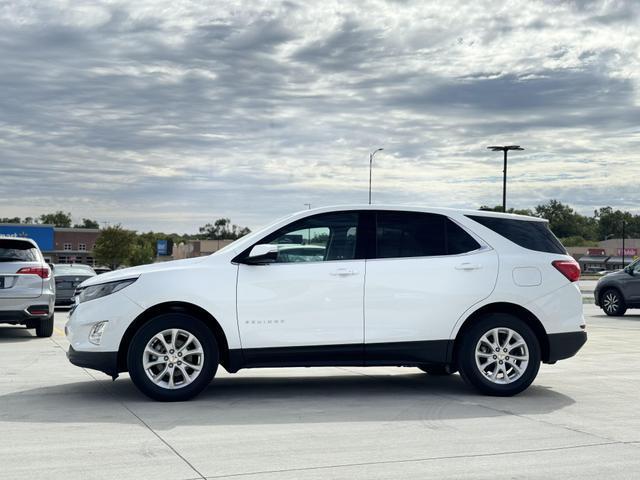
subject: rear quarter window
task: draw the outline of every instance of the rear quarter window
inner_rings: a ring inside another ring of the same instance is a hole
[[[484,216],[467,215],[467,217],[477,222],[522,247],[532,250],[541,252],[566,255],[566,250],[560,242],[550,230],[547,222],[522,220]]]
[[[9,239],[0,239],[0,262],[13,262],[11,261],[35,262],[40,261],[39,251],[31,243],[19,240]]]

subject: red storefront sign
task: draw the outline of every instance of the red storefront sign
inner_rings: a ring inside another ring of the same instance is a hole
[[[624,251],[624,256],[633,257],[637,255],[637,248],[625,248]],[[622,257],[623,253],[623,252],[622,248],[618,248],[620,249],[617,249],[617,255]]]
[[[587,251],[587,255],[590,256],[605,256],[605,249],[603,248],[588,248]]]

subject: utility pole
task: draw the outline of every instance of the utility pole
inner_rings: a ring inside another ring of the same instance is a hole
[[[384,149],[382,148],[378,148],[370,153],[370,172],[369,179],[369,199],[368,203],[371,204],[371,200],[372,182],[372,170],[373,158],[377,152],[381,151]]]
[[[503,179],[503,203],[502,201],[503,208],[503,212],[507,213],[506,212],[506,195],[507,173],[507,152],[510,150],[523,150],[525,149],[517,145],[508,145],[504,146],[492,146],[486,147],[493,151],[503,151],[504,156]]]
[[[624,270],[625,266],[625,225],[626,223],[624,219],[622,221],[622,267]]]

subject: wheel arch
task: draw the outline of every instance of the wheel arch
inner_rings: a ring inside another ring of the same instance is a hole
[[[218,344],[220,360],[221,365],[228,369],[229,361],[229,348],[227,339],[224,331],[217,320],[207,311],[201,307],[187,302],[174,301],[157,304],[147,309],[139,315],[128,327],[123,335],[119,346],[117,364],[119,372],[127,371],[127,354],[131,341],[138,330],[144,325],[160,314],[173,313],[187,313],[200,320],[211,330]]]
[[[455,337],[449,357],[454,365],[457,361],[457,351],[465,332],[469,330],[475,323],[493,313],[504,313],[512,315],[526,323],[534,332],[539,342],[541,351],[541,358],[543,362],[548,362],[549,358],[550,350],[548,335],[544,327],[538,318],[529,310],[519,305],[507,302],[498,302],[485,305],[475,311],[464,320]]]

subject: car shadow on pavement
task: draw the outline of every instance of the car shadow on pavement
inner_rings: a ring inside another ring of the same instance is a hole
[[[23,326],[0,326],[0,345],[27,341],[32,340],[37,338],[34,332],[34,330],[28,329]]]
[[[431,377],[423,373],[409,373],[399,375],[377,374],[343,374],[332,376],[273,376],[259,375],[217,378],[197,399],[181,403],[160,403],[149,400],[140,394],[126,375],[117,381],[97,379],[38,388],[0,395],[0,420],[11,422],[43,422],[138,423],[138,417],[154,429],[169,430],[177,426],[192,425],[206,426],[259,425],[301,423],[422,421],[430,425],[452,419],[544,414],[559,410],[575,403],[572,398],[543,386],[535,385],[516,397],[502,398],[481,396],[465,385],[459,375],[444,377]],[[42,405],[55,405],[55,415]]]

